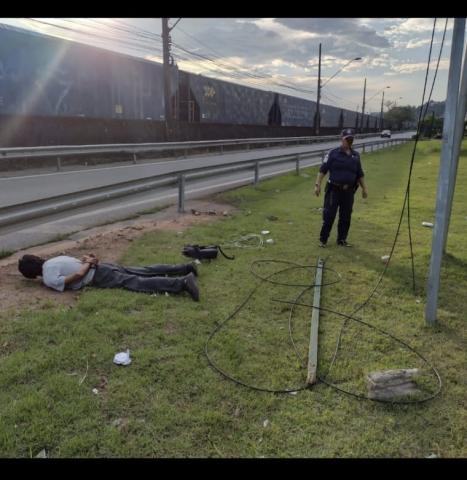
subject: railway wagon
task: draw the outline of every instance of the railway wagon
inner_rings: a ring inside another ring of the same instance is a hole
[[[0,115],[39,116],[52,118],[65,117],[164,121],[163,66],[159,63],[83,44],[0,24]],[[174,67],[171,74],[172,110],[175,119],[185,122],[217,124],[298,127],[313,127],[316,110],[316,102],[182,71]],[[356,112],[321,103],[321,127],[337,127],[343,111],[343,126],[354,126]]]

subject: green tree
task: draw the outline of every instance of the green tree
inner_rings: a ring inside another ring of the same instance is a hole
[[[420,130],[422,136],[431,137],[442,133],[443,125],[443,119],[434,115],[434,112],[430,112],[425,118],[422,122]]]
[[[407,106],[392,106],[384,115],[384,120],[386,128],[397,130],[401,130],[406,122],[416,122],[415,113],[415,107]]]

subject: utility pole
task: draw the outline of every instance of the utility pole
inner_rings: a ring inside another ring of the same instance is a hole
[[[320,108],[321,86],[321,42],[319,45],[319,53],[318,74],[317,99],[316,112],[315,134],[315,135],[319,135],[320,131]]]
[[[382,130],[384,129],[383,120],[383,109],[384,97],[385,89],[383,89],[382,100],[381,104],[380,121],[380,130]]]
[[[456,124],[454,135],[453,154],[453,164],[450,175],[450,180],[452,184],[452,188],[449,192],[446,227],[444,232],[443,241],[443,253],[447,252],[446,251],[447,236],[449,227],[456,179],[459,157],[465,126],[464,121],[466,113],[467,99],[467,49],[466,47],[464,54],[463,68],[462,75],[459,98],[457,107]]]
[[[360,131],[363,132],[363,125],[365,110],[365,105],[366,87],[366,79],[365,77],[364,84],[363,102],[362,107],[362,116],[360,124],[361,126]]]
[[[166,126],[171,120],[171,101],[170,68],[169,60],[170,58],[170,43],[169,28],[168,24],[169,18],[162,18],[162,29],[163,51],[163,67],[164,89],[164,102],[165,120]]]
[[[465,24],[465,18],[455,18],[453,31],[449,72],[443,130],[443,135],[437,193],[435,218],[432,241],[432,249],[427,286],[427,302],[425,312],[426,323],[431,326],[435,325],[437,320],[437,311],[444,238],[446,233],[449,209],[449,203],[454,185],[453,172],[455,168],[454,156],[455,150],[456,123],[460,117],[457,113],[459,101],[459,87],[462,64],[462,57],[464,44]],[[464,76],[463,82],[467,81]],[[461,118],[463,124],[464,118]]]

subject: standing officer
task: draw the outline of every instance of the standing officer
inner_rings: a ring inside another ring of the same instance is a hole
[[[339,213],[337,245],[350,247],[346,240],[350,225],[354,196],[359,184],[362,188],[362,197],[366,199],[368,194],[364,179],[364,173],[361,166],[359,153],[351,148],[354,138],[354,129],[344,129],[341,133],[341,146],[332,150],[325,156],[317,177],[315,187],[315,194],[319,197],[321,190],[321,183],[325,175],[329,172],[329,178],[325,188],[325,193],[323,211],[323,223],[320,234],[320,246],[325,247],[339,207]]]

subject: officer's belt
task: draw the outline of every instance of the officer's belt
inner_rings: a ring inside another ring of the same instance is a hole
[[[328,182],[333,189],[338,190],[349,190],[353,188],[353,185],[347,184],[340,184],[329,181],[330,182]]]

